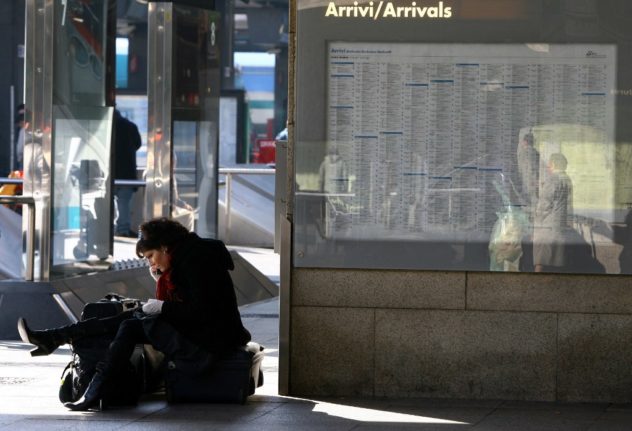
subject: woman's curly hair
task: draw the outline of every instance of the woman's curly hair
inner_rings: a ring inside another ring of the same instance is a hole
[[[169,254],[172,251],[174,246],[185,238],[190,233],[184,226],[176,221],[163,217],[153,219],[141,224],[139,228],[139,238],[136,247],[136,253],[138,257],[143,257],[143,253],[149,250],[158,250],[166,247]]]

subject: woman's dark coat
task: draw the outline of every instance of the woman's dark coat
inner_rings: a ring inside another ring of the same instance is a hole
[[[244,345],[251,339],[250,333],[242,325],[232,281],[228,271],[233,269],[234,265],[229,252],[221,241],[201,238],[194,233],[190,233],[185,240],[178,244],[170,251],[171,259],[171,279],[175,287],[175,295],[182,301],[164,301],[161,316],[185,337],[212,352],[218,352]]]

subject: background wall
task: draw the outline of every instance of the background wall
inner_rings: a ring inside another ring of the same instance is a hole
[[[566,401],[632,402],[632,294],[629,277],[443,272],[295,269],[292,276],[290,394],[297,395],[392,397],[421,397]]]
[[[289,302],[289,394],[303,396],[420,397],[568,401],[632,402],[632,293],[629,276],[391,270],[375,270],[364,259],[364,269],[300,268],[300,252],[294,245],[290,281],[281,288]],[[290,165],[296,172],[297,191],[302,189],[300,172],[316,172],[326,148],[326,44],[330,41],[473,43],[615,43],[617,48],[616,138],[617,150],[629,149],[632,133],[629,120],[632,99],[620,90],[631,87],[629,70],[631,65],[629,28],[630,3],[622,0],[582,0],[502,1],[484,0],[452,1],[459,19],[413,25],[383,21],[326,20],[323,2],[297,0],[296,122],[289,145]],[[385,242],[368,250],[369,243],[357,242],[357,252],[376,260],[395,251],[412,259],[421,258],[400,245]],[[627,164],[630,158],[618,150],[616,163]],[[307,226],[298,223],[293,226],[295,235]],[[330,242],[332,255],[342,243]],[[628,169],[616,170],[617,177],[625,177]],[[303,207],[296,206],[293,215],[298,218]]]

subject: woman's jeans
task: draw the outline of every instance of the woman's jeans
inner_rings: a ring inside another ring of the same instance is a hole
[[[115,334],[114,338],[109,347],[104,360],[103,372],[108,373],[122,368],[130,358],[137,344],[150,344],[157,350],[169,357],[199,358],[209,354],[200,347],[184,338],[176,329],[159,315],[146,315],[137,310],[128,310],[116,316],[101,319],[107,334]]]

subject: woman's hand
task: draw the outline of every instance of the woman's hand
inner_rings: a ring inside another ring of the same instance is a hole
[[[148,299],[147,303],[142,306],[142,310],[145,314],[149,315],[160,314],[162,310],[163,302],[165,301],[154,299]]]
[[[159,281],[157,280],[159,279],[161,274],[158,270],[154,270],[151,266],[149,266],[149,270],[150,274],[155,281]]]

